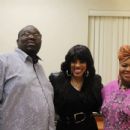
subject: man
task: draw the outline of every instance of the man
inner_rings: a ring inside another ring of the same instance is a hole
[[[38,62],[40,59],[37,55],[41,47],[41,37],[42,37],[38,29],[31,25],[25,27],[19,32],[17,41],[18,47],[14,53],[1,55],[0,58],[0,130],[55,130],[54,123],[54,118],[53,95],[53,89],[51,85],[44,74],[43,70],[41,66]]]

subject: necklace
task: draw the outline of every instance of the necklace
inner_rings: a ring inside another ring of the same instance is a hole
[[[82,87],[83,82],[76,82],[75,80],[71,80],[71,84],[73,88],[74,87],[76,90],[80,91]]]
[[[125,90],[126,90],[128,89],[129,88],[123,85],[121,85],[121,88]]]
[[[119,80],[119,83],[120,89],[126,90],[130,88],[129,87],[121,83],[121,80]]]
[[[127,86],[123,84],[120,84],[120,88],[124,90],[128,90],[130,87]]]

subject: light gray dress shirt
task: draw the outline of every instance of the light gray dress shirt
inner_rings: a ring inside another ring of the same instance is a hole
[[[54,121],[54,116],[53,95],[53,89],[50,83],[46,77],[40,64],[39,63],[33,64],[31,57],[30,57],[20,49],[16,49],[14,53],[2,55],[0,57],[0,130],[55,130]]]

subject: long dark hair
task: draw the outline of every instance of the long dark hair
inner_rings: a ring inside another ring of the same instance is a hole
[[[76,45],[72,47],[68,52],[65,57],[65,61],[61,64],[61,70],[67,77],[68,73],[70,76],[71,72],[70,67],[71,62],[77,59],[78,59],[86,63],[87,63],[87,67],[88,67],[87,71],[89,72],[87,76],[88,81],[89,80],[93,80],[93,79],[95,75],[95,71],[94,62],[90,51],[89,48],[83,45]]]

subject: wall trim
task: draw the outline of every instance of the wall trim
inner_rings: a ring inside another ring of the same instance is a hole
[[[101,10],[89,10],[88,12],[88,16],[113,16],[113,17],[117,16],[118,18],[118,16],[123,17],[130,17],[130,11],[109,11],[103,10],[105,11]]]

